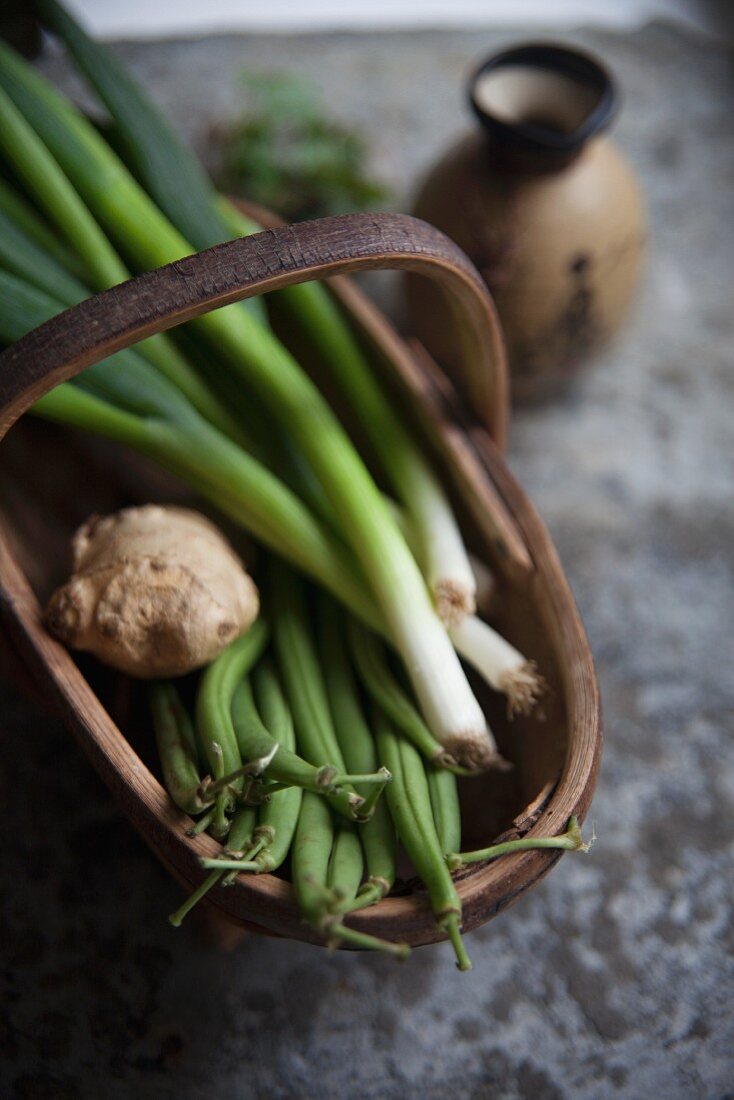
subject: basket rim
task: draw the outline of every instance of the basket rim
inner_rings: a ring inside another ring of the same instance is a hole
[[[526,835],[562,831],[572,813],[584,819],[596,784],[602,740],[599,692],[588,641],[554,547],[537,513],[507,468],[483,418],[475,414],[463,423],[442,405],[443,396],[387,320],[354,285],[340,277],[332,289],[358,321],[371,330],[403,377],[404,391],[445,443],[447,454],[472,491],[484,484],[495,508],[505,508],[495,543],[508,557],[507,568],[522,572],[537,601],[544,627],[562,658],[557,661],[563,682],[568,742],[563,770],[547,803],[531,824]],[[148,770],[114,722],[68,652],[44,630],[39,604],[11,550],[6,534],[0,528],[0,614],[11,642],[58,706],[69,727],[146,842],[177,877],[193,888],[203,876],[197,857],[215,855],[221,846],[208,836],[185,837],[187,816],[175,808],[158,779]],[[464,928],[470,931],[511,904],[553,867],[561,853],[536,851],[509,856],[495,862],[474,865],[455,880],[464,909]],[[264,932],[321,944],[319,936],[300,920],[290,884],[274,875],[240,876],[227,892],[213,891],[208,903],[234,920]],[[388,938],[397,934],[414,947],[446,938],[435,926],[426,899],[417,893],[406,897],[389,897],[349,918],[355,928]],[[0,422],[7,426],[19,413],[18,387],[11,384],[2,422],[3,396],[0,392]],[[47,347],[54,320],[22,341],[27,352],[37,346]],[[39,393],[35,381],[21,386],[26,405]],[[499,442],[503,441],[504,413],[501,409],[495,422],[500,425]],[[279,238],[293,244],[290,226]],[[513,561],[511,530],[518,545]]]

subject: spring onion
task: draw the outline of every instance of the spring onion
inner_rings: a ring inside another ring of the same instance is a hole
[[[68,273],[80,278],[84,276],[85,270],[84,265],[63,240],[57,236],[50,225],[41,217],[36,209],[30,204],[4,179],[0,176],[0,211],[20,229],[29,238],[49,256],[63,267]]]
[[[51,31],[60,37],[110,113],[115,123],[117,137],[128,164],[163,213],[196,250],[208,248],[229,238],[228,229],[216,206],[216,192],[199,162],[170,126],[141,86],[131,77],[112,52],[90,38],[56,0],[36,0],[35,6],[38,16]],[[261,318],[265,316],[262,301],[253,298],[243,306]]]
[[[341,522],[342,533],[363,568],[395,646],[401,654],[433,735],[461,762],[480,767],[492,759],[493,751],[483,716],[449,638],[434,609],[420,571],[370,475],[323,397],[276,338],[249,314],[228,307],[197,319],[196,326],[248,387],[254,388],[282,427],[288,430],[309,462]],[[5,48],[0,50],[0,82],[64,169],[102,224],[143,267],[166,263],[184,256],[191,248],[159,212],[96,131],[32,70]]]
[[[88,298],[90,290],[69,273],[58,263],[24,234],[18,226],[0,210],[0,267],[41,292],[37,297],[37,312],[35,319],[23,321],[22,315],[11,314],[5,322],[5,341],[17,339],[27,331],[70,306]],[[203,417],[231,438],[244,442],[245,436],[240,427],[224,406],[204,383],[183,357],[179,356],[172,344],[159,336],[139,343],[134,350],[128,349],[120,362],[134,362],[142,355],[176,385]]]
[[[381,390],[363,352],[336,304],[321,285],[313,283],[288,288],[279,293],[287,311],[289,322],[313,341],[321,361],[360,417],[387,474],[409,512],[420,545],[428,582],[442,619],[452,625],[474,609],[474,578],[453,512],[438,479]],[[48,27],[60,36],[113,117],[128,158],[146,188],[163,213],[196,248],[206,248],[232,235],[248,235],[259,228],[225,200],[217,204],[215,193],[201,166],[167,123],[154,104],[109,51],[91,39],[55,0],[39,0],[38,11]]]

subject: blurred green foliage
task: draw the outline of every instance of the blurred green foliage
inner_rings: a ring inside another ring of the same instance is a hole
[[[367,149],[361,135],[328,118],[317,88],[305,79],[288,74],[272,73],[246,73],[242,78],[249,106],[246,114],[229,128],[218,133],[220,152],[219,186],[223,190],[271,208],[290,222],[333,214],[378,207],[386,198],[387,192],[380,184],[369,178],[366,167]]]

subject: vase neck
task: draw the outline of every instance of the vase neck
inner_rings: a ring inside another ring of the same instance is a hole
[[[518,47],[495,54],[482,64],[469,81],[469,97],[472,108],[489,139],[494,160],[513,168],[541,172],[563,168],[579,155],[590,138],[609,125],[617,107],[617,93],[611,77],[595,59],[580,51],[544,44],[534,44]]]

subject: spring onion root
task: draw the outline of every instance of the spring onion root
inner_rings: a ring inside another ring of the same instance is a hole
[[[546,682],[538,672],[534,661],[529,661],[486,623],[472,615],[451,630],[451,637],[460,653],[487,681],[495,690],[506,695],[508,716],[530,714],[547,689]]]

